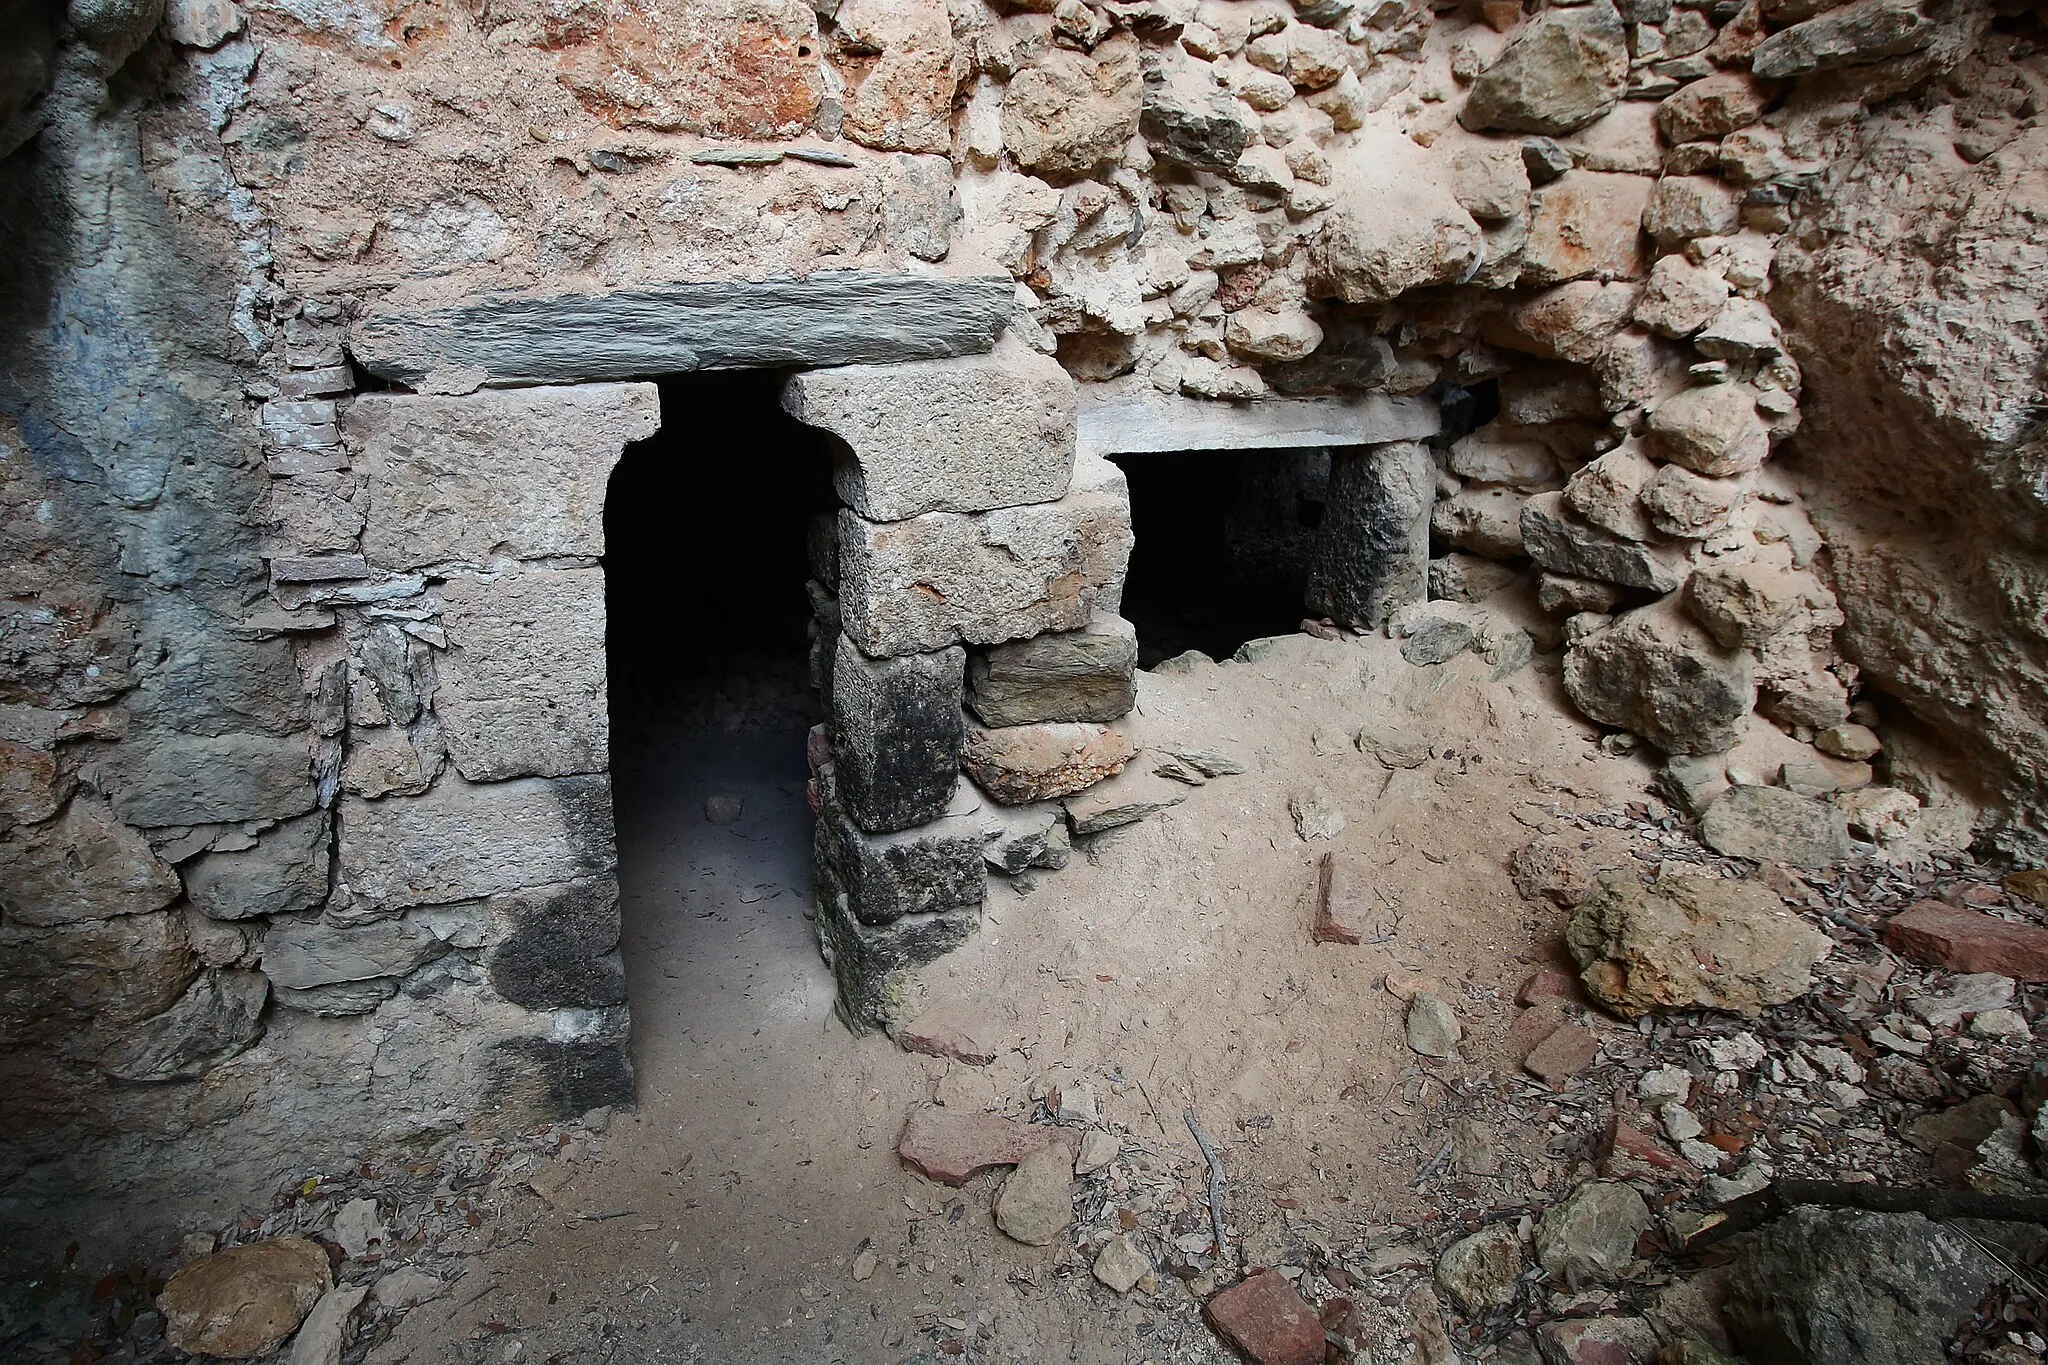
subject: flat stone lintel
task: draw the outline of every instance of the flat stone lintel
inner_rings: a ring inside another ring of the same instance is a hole
[[[1090,399],[1084,389],[1078,415],[1078,447],[1084,454],[1107,455],[1155,452],[1357,446],[1426,439],[1440,432],[1441,416],[1439,406],[1425,397],[1369,394],[1346,398],[1267,399],[1240,404],[1157,393],[1125,393],[1114,397]]]
[[[376,375],[411,385],[462,393],[482,385],[557,384],[632,378],[703,369],[894,363],[987,352],[1007,323],[1014,303],[1014,285],[1007,276],[950,277],[842,271],[795,279],[650,284],[596,294],[496,294],[440,309],[378,312],[354,325],[347,346],[359,364]]]

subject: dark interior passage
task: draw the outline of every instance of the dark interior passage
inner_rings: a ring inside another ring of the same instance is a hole
[[[694,1090],[712,1084],[703,1049],[759,1047],[770,1015],[790,1025],[823,1017],[833,995],[806,916],[812,892],[805,731],[821,717],[808,680],[807,536],[812,518],[831,504],[829,451],[821,434],[788,418],[777,404],[780,374],[738,371],[661,380],[662,429],[626,451],[610,482],[605,516],[611,747],[625,964],[641,1095],[655,1086],[699,1109],[741,1108],[750,1096]]]
[[[1302,450],[1151,453],[1113,457],[1129,480],[1135,541],[1122,612],[1136,626],[1142,668],[1191,649],[1225,659],[1247,640],[1298,630],[1310,563],[1327,496],[1330,462],[1326,450]]]

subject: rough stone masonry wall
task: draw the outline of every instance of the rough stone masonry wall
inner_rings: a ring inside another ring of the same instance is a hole
[[[357,1143],[556,1114],[627,1093],[605,757],[598,519],[609,464],[656,420],[648,376],[706,366],[796,367],[791,409],[846,441],[837,524],[818,537],[819,670],[833,697],[833,754],[820,769],[822,928],[858,1017],[887,1019],[908,964],[967,930],[983,867],[1061,857],[1048,791],[1114,770],[1130,663],[1114,608],[1129,526],[1110,451],[1330,446],[1340,563],[1320,604],[1363,627],[1423,593],[1426,521],[1438,594],[1468,597],[1531,559],[1565,631],[1567,690],[1587,714],[1662,747],[1694,797],[1711,794],[1752,705],[1798,736],[1826,731],[1872,677],[1942,744],[1970,744],[1978,781],[1962,792],[1892,711],[1893,778],[2033,848],[2042,752],[2037,274],[2041,80],[2035,21],[1975,3],[1786,0],[1560,5],[1353,0],[983,4],[976,0],[546,2],[6,0],[0,7],[1,500],[0,1005],[16,1112],[0,1161],[11,1212],[93,1190],[259,1190],[283,1168],[345,1158]],[[1456,419],[1491,382],[1501,414],[1470,433]],[[918,425],[965,404],[979,423]],[[1795,482],[1766,459],[1789,441]]]

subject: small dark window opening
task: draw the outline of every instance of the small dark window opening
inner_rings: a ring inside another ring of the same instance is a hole
[[[1248,640],[1299,630],[1309,569],[1327,498],[1330,464],[1326,450],[1295,450],[1151,453],[1113,457],[1129,480],[1135,541],[1122,610],[1137,630],[1140,666],[1147,667],[1191,649],[1224,660]]]

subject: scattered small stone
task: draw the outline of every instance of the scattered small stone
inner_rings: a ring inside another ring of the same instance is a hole
[[[1442,617],[1426,617],[1415,625],[1403,641],[1401,651],[1403,658],[1411,664],[1419,667],[1444,663],[1471,648],[1477,642],[1477,634],[1470,624]]]
[[[1523,1262],[1520,1242],[1511,1223],[1495,1223],[1450,1245],[1438,1260],[1435,1268],[1436,1283],[1472,1318],[1479,1318],[1492,1311],[1514,1303]]]
[[[946,1185],[960,1186],[978,1172],[998,1165],[1013,1165],[1029,1154],[1055,1141],[1057,1135],[1049,1128],[1022,1124],[994,1115],[922,1107],[912,1110],[898,1146],[899,1157],[927,1178]]]
[[[1652,1185],[1697,1178],[1699,1172],[1692,1163],[1668,1151],[1652,1136],[1639,1130],[1617,1115],[1611,1117],[1603,1134],[1596,1165],[1602,1175],[1612,1180],[1636,1182]],[[1711,1165],[1719,1165],[1718,1154]]]
[[[1430,759],[1430,745],[1426,739],[1418,735],[1369,726],[1360,730],[1354,740],[1356,747],[1390,770],[1408,770],[1418,768]]]
[[[2017,1011],[2009,1008],[2000,1008],[1981,1012],[1971,1020],[1967,1031],[1974,1037],[1994,1041],[2010,1041],[2031,1038],[2031,1029],[2025,1017]]]
[[[1738,1199],[1760,1192],[1771,1183],[1772,1175],[1770,1168],[1760,1163],[1752,1162],[1739,1169],[1732,1178],[1709,1174],[1702,1182],[1701,1192],[1708,1201],[1717,1206],[1724,1206]]]
[[[876,1253],[870,1248],[863,1248],[854,1257],[851,1266],[851,1276],[856,1281],[866,1281],[872,1277],[876,1269],[878,1261]]]
[[[445,1286],[439,1277],[419,1267],[405,1266],[392,1271],[376,1281],[371,1291],[372,1300],[383,1309],[400,1310],[417,1306],[440,1296]]]
[[[1689,1098],[1692,1085],[1692,1074],[1681,1066],[1665,1065],[1648,1071],[1637,1080],[1636,1096],[1647,1103],[1677,1102],[1682,1104]]]
[[[1592,1031],[1579,1024],[1567,1023],[1554,1030],[1529,1053],[1522,1065],[1530,1072],[1553,1086],[1558,1086],[1596,1061],[1600,1053],[1600,1041]]]
[[[2009,1007],[2014,999],[2016,984],[2011,978],[1991,973],[1961,974],[1952,980],[1947,991],[1939,995],[1918,997],[1908,1002],[1909,1013],[1931,1027],[1952,1028],[1961,1023],[1964,1017]]]
[[[1091,1125],[1099,1119],[1099,1101],[1093,1089],[1084,1083],[1063,1084],[1048,1095],[1048,1106],[1055,1120],[1061,1123],[1075,1125]]]
[[[1433,976],[1396,969],[1385,972],[1381,979],[1382,988],[1404,1004],[1411,1002],[1417,994],[1426,992],[1440,996],[1445,992],[1442,984]]]
[[[1882,744],[1875,732],[1867,726],[1853,723],[1845,723],[1822,730],[1815,736],[1814,745],[1823,753],[1841,759],[1853,761],[1867,761],[1881,751]]]
[[[369,1291],[368,1285],[339,1285],[320,1298],[299,1329],[288,1358],[288,1365],[340,1365],[343,1353],[353,1335],[355,1313]]]
[[[1978,911],[1960,909],[1935,901],[1919,901],[1887,922],[1881,934],[1886,945],[1910,960],[1959,972],[2000,974],[2030,983],[2048,982],[2048,929],[2004,920]]]
[[[1167,751],[1175,758],[1188,765],[1203,776],[1212,779],[1225,776],[1240,775],[1246,771],[1245,765],[1240,761],[1218,750],[1202,748],[1175,748]]]
[[[1004,1183],[995,1203],[995,1223],[1005,1234],[1027,1245],[1041,1246],[1050,1244],[1071,1223],[1074,1156],[1064,1144],[1048,1144],[1023,1156]]]
[[[1613,1317],[1556,1321],[1541,1324],[1536,1331],[1543,1359],[1551,1365],[1646,1365],[1659,1360],[1660,1340],[1648,1322],[1639,1317]]]
[[[1098,1253],[1092,1265],[1092,1273],[1097,1280],[1119,1294],[1129,1293],[1153,1268],[1148,1258],[1139,1250],[1129,1234],[1120,1234],[1109,1239]]]
[[[705,819],[715,826],[730,826],[742,817],[745,802],[741,796],[732,794],[715,794],[706,798],[704,805]]]
[[[1077,836],[1092,835],[1133,823],[1157,812],[1178,804],[1186,799],[1186,789],[1150,776],[1127,772],[1065,799],[1064,804],[1072,833]]]
[[[2010,1102],[2000,1096],[1987,1094],[1978,1096],[1950,1108],[1922,1115],[1900,1126],[1900,1138],[1923,1153],[1932,1154],[1945,1145],[1954,1145],[1972,1154],[1989,1137],[1998,1131],[2008,1117],[2016,1117],[2018,1112]]]
[[[291,1334],[333,1285],[327,1254],[314,1241],[290,1235],[226,1249],[188,1264],[171,1277],[156,1302],[165,1319],[165,1338],[170,1344],[191,1354],[246,1358],[266,1354]]]
[[[1299,837],[1305,841],[1334,839],[1345,827],[1344,816],[1332,797],[1321,788],[1312,788],[1292,794],[1289,799],[1289,808]]]
[[[1435,1058],[1446,1058],[1454,1055],[1463,1036],[1462,1026],[1450,1005],[1434,994],[1419,991],[1410,1002],[1406,1016],[1406,1030],[1408,1046],[1419,1055]]]
[[[1075,1172],[1080,1175],[1087,1175],[1103,1169],[1116,1159],[1122,1149],[1122,1140],[1117,1134],[1101,1129],[1091,1129],[1083,1135]]]
[[[1565,909],[1574,908],[1593,888],[1593,874],[1589,860],[1580,856],[1578,850],[1567,847],[1552,839],[1538,837],[1516,851],[1509,859],[1510,875],[1518,893],[1526,899],[1544,898]]]
[[[330,1230],[331,1237],[349,1259],[361,1259],[373,1245],[381,1243],[388,1234],[379,1213],[376,1199],[363,1198],[350,1201],[342,1205],[336,1214]]]
[[[1629,1185],[1615,1181],[1587,1181],[1545,1212],[1536,1229],[1536,1258],[1558,1282],[1595,1283],[1611,1279],[1634,1260],[1637,1238],[1651,1225],[1651,1214],[1641,1195]]]
[[[1324,855],[1320,865],[1315,915],[1311,935],[1314,942],[1360,945],[1368,934],[1372,905],[1368,870],[1363,859],[1355,855],[1333,850]]]
[[[1220,1336],[1258,1365],[1320,1365],[1324,1358],[1324,1332],[1318,1315],[1289,1281],[1274,1270],[1265,1270],[1214,1296],[1205,1307],[1208,1318]]]

